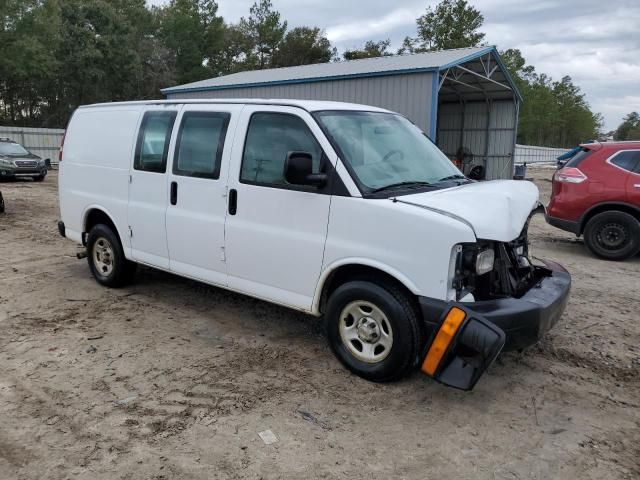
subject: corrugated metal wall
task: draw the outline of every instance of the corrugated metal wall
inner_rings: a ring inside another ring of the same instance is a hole
[[[429,133],[432,107],[432,85],[433,73],[416,73],[404,75],[390,75],[382,77],[370,77],[354,79],[242,88],[233,88],[196,92],[189,92],[169,94],[168,99],[221,98],[268,98],[326,100],[357,103],[385,108],[402,114],[410,119],[424,131]]]
[[[446,103],[439,105],[437,144],[449,157],[453,158],[458,149],[463,146],[469,149],[475,156],[474,163],[486,165],[486,179],[512,178],[517,116],[516,104],[512,101],[491,101],[489,102]]]
[[[59,129],[30,128],[24,127],[8,127],[0,126],[0,137],[7,137],[21,144],[28,150],[44,159],[50,159],[52,163],[57,163],[59,148],[65,129]]]

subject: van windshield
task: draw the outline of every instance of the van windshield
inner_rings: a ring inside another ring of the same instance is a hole
[[[340,156],[356,179],[364,193],[373,193],[384,190],[428,187],[445,181],[465,178],[452,163],[422,131],[402,116],[390,113],[354,111],[319,111],[314,115],[339,150]]]

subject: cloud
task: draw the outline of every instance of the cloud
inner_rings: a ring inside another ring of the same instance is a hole
[[[363,39],[363,32],[371,32],[372,35],[377,35],[376,39],[381,39],[392,30],[398,27],[405,27],[415,26],[416,19],[420,14],[420,10],[401,8],[392,11],[386,15],[380,18],[371,18],[359,21],[344,23],[330,27],[326,29],[327,37],[333,42],[342,42],[350,40],[359,40]]]
[[[501,8],[494,0],[479,3],[487,21],[484,26],[488,41],[497,44],[501,49],[516,48],[521,50],[528,63],[534,66],[538,72],[547,73],[557,80],[568,74],[585,94],[593,110],[604,114],[606,130],[614,129],[626,114],[633,110],[640,110],[640,99],[638,95],[640,82],[640,35],[637,30],[640,23],[640,3],[633,1],[618,0],[606,6],[600,1],[587,1],[567,0],[563,2],[538,2],[535,10],[525,15],[520,12],[521,0],[516,0]],[[602,14],[605,7],[606,15]]]

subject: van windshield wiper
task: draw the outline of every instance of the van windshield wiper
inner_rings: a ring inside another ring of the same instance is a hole
[[[428,182],[420,181],[403,181],[405,182],[400,182],[381,187],[371,190],[370,194],[371,193],[377,193],[382,191],[405,187],[406,188],[418,188],[426,186],[431,186],[432,184]]]
[[[468,178],[463,175],[458,174],[454,174],[454,175],[447,176],[440,179],[435,183],[438,183],[450,180],[456,180],[460,179],[460,180],[464,179],[466,180]]]

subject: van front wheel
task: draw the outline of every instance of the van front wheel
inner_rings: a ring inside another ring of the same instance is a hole
[[[340,286],[329,298],[325,315],[327,334],[330,346],[337,357],[349,370],[370,381],[382,382],[396,380],[407,374],[413,366],[418,354],[421,335],[417,315],[408,296],[395,287],[364,281],[353,281]]]
[[[127,260],[125,256],[118,236],[106,225],[102,224],[98,224],[93,227],[89,233],[87,241],[87,257],[89,266],[93,276],[99,283],[105,286],[115,288],[123,286],[131,280],[135,272],[136,264]]]

